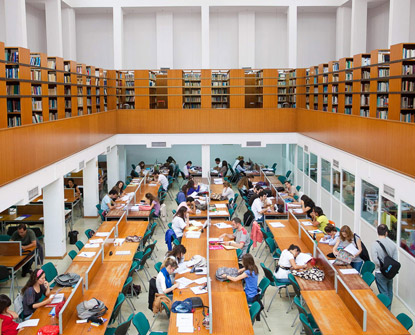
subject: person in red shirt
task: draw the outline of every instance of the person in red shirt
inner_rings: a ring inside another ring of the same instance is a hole
[[[9,308],[11,305],[11,301],[9,297],[7,295],[1,294],[0,297],[0,329],[1,335],[16,335],[18,332],[17,328],[18,324],[13,320],[18,318],[18,316],[15,312],[10,310]]]

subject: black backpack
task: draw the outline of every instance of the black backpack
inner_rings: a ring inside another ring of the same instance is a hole
[[[356,235],[361,241],[362,251],[359,256],[364,262],[366,261],[370,261],[370,258],[369,253],[366,247],[360,237],[356,234],[354,234],[354,243],[357,248],[356,239]]]
[[[253,211],[248,210],[247,213],[246,211],[243,217],[243,222],[245,226],[250,226],[253,220],[254,220],[254,216],[252,212]]]
[[[393,279],[399,271],[401,264],[397,261],[388,255],[388,254],[385,247],[384,246],[381,242],[377,240],[376,242],[380,245],[385,254],[385,256],[383,262],[381,261],[379,257],[378,256],[378,260],[380,265],[380,270],[383,275],[388,279]]]

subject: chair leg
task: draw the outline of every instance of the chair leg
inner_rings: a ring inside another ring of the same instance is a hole
[[[255,257],[258,255],[259,251],[262,247],[264,242],[260,243],[260,244],[255,254]]]
[[[139,274],[140,273],[136,270],[134,271],[138,274],[137,275],[142,283],[144,288],[145,288],[146,292],[148,292],[148,291],[143,280]]]
[[[299,322],[296,327],[293,334],[294,335],[297,333],[298,328],[302,325],[301,322]]]
[[[265,265],[266,263],[266,261],[269,256],[269,254],[267,254],[267,255],[263,262],[264,262]]]
[[[259,258],[261,258],[264,250],[267,248],[265,246],[261,251],[260,256],[259,254]]]
[[[272,298],[268,307],[267,312],[269,312],[270,307],[274,299],[277,294],[277,292],[278,294],[280,290],[278,287]]]
[[[159,315],[159,313],[158,313],[154,315],[153,316],[153,321],[150,327],[150,329],[152,329],[155,322]]]
[[[290,313],[288,312],[292,309],[292,305],[293,299],[292,301],[288,290],[288,286],[286,286],[286,295],[288,296],[290,303],[290,304],[286,312],[286,313]]]
[[[291,327],[294,327],[294,325],[296,321],[299,316],[299,312],[294,319],[292,324]]]
[[[271,331],[271,330],[266,320],[266,317],[263,316],[262,319],[265,323],[269,331],[270,333]],[[263,314],[261,311],[260,314]]]
[[[128,298],[126,299],[128,304],[130,307],[133,313],[135,313],[136,309],[133,303],[132,302],[130,297],[126,297]]]

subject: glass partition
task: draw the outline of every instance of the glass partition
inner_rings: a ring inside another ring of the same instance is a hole
[[[321,159],[321,186],[326,190],[329,192],[330,192],[331,180],[331,163],[328,161],[324,159]]]
[[[333,178],[332,181],[332,194],[338,199],[340,199],[340,192],[341,192],[340,188],[340,184],[341,176],[340,172],[334,169],[332,169]]]
[[[398,206],[392,201],[382,196],[381,199],[381,212],[380,223],[388,226],[389,232],[388,237],[394,241],[396,242],[397,234],[397,229],[398,219],[397,221],[398,213]]]
[[[310,154],[306,153],[304,155],[304,171],[307,176],[309,176],[309,155]]]
[[[301,171],[305,170],[303,168],[303,148],[299,146],[297,146],[297,166],[300,171]]]
[[[401,200],[401,241],[400,246],[407,252],[412,256],[415,257],[415,207]]]
[[[363,180],[362,181],[362,193],[361,202],[362,200],[361,207],[361,217],[371,224],[376,226],[377,220],[378,207],[379,193],[379,188]]]
[[[311,153],[310,154],[310,175],[311,179],[317,182],[318,162],[317,157],[315,154]]]
[[[342,197],[343,203],[351,209],[354,210],[354,206],[355,186],[355,176],[352,174],[348,172],[343,170],[343,174],[342,193]]]
[[[296,144],[289,144],[289,160],[292,165],[295,165],[295,156]]]

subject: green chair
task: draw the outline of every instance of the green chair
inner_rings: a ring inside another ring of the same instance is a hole
[[[154,267],[158,274],[160,272],[162,264],[162,262],[157,262],[154,266]]]
[[[265,306],[265,293],[270,284],[270,281],[267,279],[269,278],[264,277],[260,282],[258,285],[259,292],[259,298],[261,301],[263,306]],[[271,331],[271,330],[266,320],[267,315],[264,308],[261,312],[260,310],[260,314],[263,314],[264,316],[262,319],[265,323],[269,331]]]
[[[375,269],[375,264],[373,262],[369,261],[365,261],[362,267],[361,268],[361,274],[363,274],[367,272],[373,273],[373,272]]]
[[[6,235],[0,235],[0,241],[9,241],[11,237],[12,236]]]
[[[275,261],[279,259],[281,254],[281,250],[278,247],[278,246],[273,237],[270,237],[265,240],[266,245],[269,247],[270,252],[266,257],[264,260],[264,264],[266,264],[266,260],[268,259],[269,255],[271,255],[274,261],[274,265],[275,263]]]
[[[257,256],[259,251],[265,243],[266,239],[273,236],[272,232],[268,232],[263,228],[261,228],[261,232],[263,236],[263,241],[258,248],[256,253],[255,256]],[[260,254],[259,257],[260,259],[262,255],[264,249],[263,248]]]
[[[112,325],[118,318],[118,322],[120,323],[122,322],[121,307],[125,300],[125,295],[122,293],[120,293],[115,304],[115,306],[109,321],[108,324],[108,325]]]
[[[139,335],[157,335],[155,334],[163,335],[167,335],[167,332],[150,332],[150,325],[147,318],[146,317],[142,312],[138,312],[134,317],[132,322],[138,332]]]
[[[365,272],[364,274],[363,272],[362,278],[367,284],[370,287],[374,280],[375,280],[375,276],[371,273],[369,272]]]
[[[132,319],[134,315],[134,313],[128,317],[127,321],[123,322],[124,323],[119,324],[117,328],[107,328],[104,334],[105,335],[125,335],[127,334],[132,321]]]
[[[297,192],[299,192],[301,188],[300,184],[299,186],[298,184],[296,187]]]
[[[250,315],[252,324],[254,324],[255,320],[261,309],[260,303],[256,301],[250,306],[249,311]]]
[[[314,318],[311,313],[307,313],[307,312],[303,306],[299,297],[295,296],[293,300],[295,305],[296,306],[299,313],[298,315],[295,319],[292,325],[293,326],[295,322],[297,317],[300,316],[303,314],[305,315],[307,321],[310,326],[314,331],[318,329],[318,326],[315,321]],[[301,324],[301,321],[297,326],[294,332],[294,334],[296,333],[298,328]]]
[[[282,183],[280,184],[284,184],[287,179],[285,176],[280,176],[282,175],[278,176],[278,180]]]
[[[92,232],[94,231],[91,229],[86,229],[88,230],[84,230],[86,231],[84,232],[88,240],[90,237],[91,239],[90,234]]]
[[[45,273],[45,278],[48,283],[49,283],[51,288],[55,286],[57,284],[52,282],[56,277],[58,274],[58,273],[55,267],[52,262],[48,262],[48,263],[43,264],[41,268]]]
[[[74,250],[70,250],[68,254],[69,256],[72,260],[77,256],[77,252]]]
[[[148,250],[143,256],[138,265],[134,270],[137,274],[145,289],[147,291],[146,285],[145,284],[143,280],[139,274],[140,271],[143,271],[145,275],[147,280],[150,280],[151,276],[147,269],[146,268],[146,263],[149,258],[150,258],[152,251],[150,250]]]
[[[152,328],[156,320],[161,313],[162,315],[163,309],[164,309],[168,318],[170,318],[171,312],[169,308],[165,302],[161,302],[162,308],[159,312],[160,313],[155,314],[154,317],[153,321],[150,328]]]
[[[180,245],[180,243],[178,239],[174,239],[173,243],[176,245]]]
[[[406,330],[408,330],[413,326],[413,322],[411,318],[407,315],[404,313],[400,313],[400,314],[396,316],[397,320],[404,326]]]
[[[172,222],[171,222],[167,224],[168,228],[171,229],[172,229]]]
[[[131,299],[134,296],[133,281],[131,276],[128,276],[123,286],[122,292],[126,298],[126,300],[131,309],[133,313],[136,309]]]
[[[294,276],[290,273],[288,274],[288,278],[293,287],[296,297],[300,298],[301,296],[301,289],[297,281]],[[297,316],[294,320],[292,326],[293,326],[298,316],[297,314]],[[289,307],[290,310],[292,307],[292,303]]]
[[[79,251],[84,247],[84,243],[81,241],[77,241],[75,244]]]
[[[301,315],[300,313],[300,320],[302,324],[306,335],[321,335],[321,332],[312,328],[312,327],[308,321],[306,315],[302,313]]]
[[[289,172],[288,170],[285,176],[287,179],[289,178],[292,172],[290,169]]]
[[[390,309],[391,303],[391,301],[389,297],[381,293],[377,295],[378,299],[389,309]]]
[[[251,238],[247,249],[247,253],[250,253],[251,248],[253,244],[253,240]]]
[[[241,258],[243,250],[242,252],[242,249],[238,249],[236,250],[237,258],[240,259]]]
[[[264,272],[265,277],[270,281],[270,285],[277,288],[277,289],[272,298],[268,307],[267,312],[268,312],[273,301],[277,293],[280,293],[281,289],[285,289],[286,291],[286,295],[289,299],[291,305],[291,299],[288,291],[288,287],[292,284],[290,283],[283,283],[278,280],[274,275],[272,271],[265,266],[264,263],[259,263],[262,268]]]
[[[299,200],[299,196],[298,195],[294,195],[294,197],[293,197],[295,201],[298,201]]]

